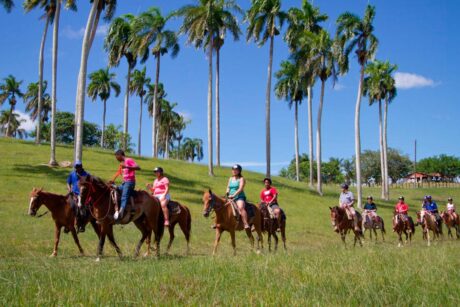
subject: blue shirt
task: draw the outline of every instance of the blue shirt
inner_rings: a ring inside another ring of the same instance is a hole
[[[377,210],[375,203],[372,202],[371,204],[367,203],[365,204],[364,209],[367,210]]]
[[[77,172],[76,171],[72,171],[69,175],[67,179],[67,183],[72,186],[72,192],[77,195],[79,195],[79,188],[78,186],[79,176],[88,176],[89,174],[85,171],[84,170],[80,173],[82,174],[77,174]]]
[[[437,211],[438,210],[437,205],[435,202],[430,202],[432,203],[424,203],[423,208],[425,208],[425,210],[433,212],[433,211]]]

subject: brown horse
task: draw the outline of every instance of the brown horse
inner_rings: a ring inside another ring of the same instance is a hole
[[[410,244],[411,242],[413,234],[414,236],[415,230],[415,226],[413,221],[411,217],[407,215],[407,219],[401,214],[394,212],[393,223],[393,229],[398,235],[398,247],[401,247],[403,244],[402,234],[404,233],[406,238],[404,243],[407,243],[408,239]]]
[[[234,255],[236,254],[235,231],[240,231],[244,229],[241,218],[238,220],[234,215],[234,210],[232,207],[231,201],[227,201],[226,199],[219,197],[214,194],[213,194],[211,190],[204,192],[203,199],[203,213],[204,217],[208,217],[213,209],[216,215],[215,221],[216,225],[216,236],[213,251],[214,256],[216,253],[218,244],[220,240],[221,236],[224,231],[228,231],[230,233]],[[253,218],[249,219],[249,224],[254,226],[255,230],[257,233],[257,253],[261,252],[259,248],[263,248],[262,226],[260,210],[253,204],[246,203],[246,208],[251,205],[255,214]],[[250,229],[245,229],[246,233],[250,241],[252,249],[254,247],[254,238]]]
[[[174,232],[175,225],[178,224],[184,234],[187,244],[187,248],[186,252],[188,255],[189,251],[191,228],[191,216],[190,211],[188,207],[179,203],[175,201],[170,201],[167,207],[174,206],[178,206],[180,210],[180,213],[174,213],[174,209],[169,211],[169,222],[170,224],[168,228],[170,236],[169,242],[167,248],[167,254],[170,249],[175,237]],[[163,214],[162,210],[160,214]]]
[[[259,205],[260,212],[263,220],[262,227],[262,231],[268,233],[268,243],[269,251],[271,251],[271,236],[273,236],[275,241],[275,245],[274,249],[277,250],[278,246],[278,242],[277,229],[280,229],[281,236],[285,250],[287,250],[286,245],[286,237],[285,233],[286,225],[286,219],[283,212],[279,213],[283,215],[280,222],[275,218],[270,216],[270,213],[266,204],[261,202]]]
[[[447,227],[448,231],[448,235],[450,238],[454,238],[453,237],[451,229],[453,228],[454,229],[456,234],[456,238],[459,239],[460,237],[460,219],[458,215],[457,214],[455,219],[452,215],[447,212],[441,212],[441,216],[443,220]]]
[[[342,241],[346,246],[346,241],[345,241],[347,233],[351,230],[354,234],[354,246],[356,246],[357,241],[362,247],[362,240],[361,242],[362,233],[361,224],[362,218],[360,213],[356,212],[357,217],[358,221],[358,225],[359,231],[354,230],[353,220],[349,219],[345,210],[346,209],[336,206],[334,207],[329,207],[330,211],[330,215],[332,226],[335,227],[337,226],[337,231],[341,236]]]
[[[102,253],[106,235],[110,242],[114,247],[119,257],[123,257],[121,251],[114,239],[113,230],[114,221],[113,217],[117,203],[116,198],[117,192],[100,179],[89,175],[81,177],[79,182],[80,194],[80,202],[89,206],[89,210],[91,214],[97,221],[101,228],[101,232],[97,252],[97,257],[96,261],[99,261]],[[120,222],[122,224],[133,222],[143,235],[136,246],[134,257],[138,257],[142,243],[146,240],[147,245],[147,251],[144,256],[150,255],[151,245],[150,247],[152,231],[155,233],[155,255],[159,257],[160,241],[164,231],[163,221],[163,217],[160,213],[161,209],[158,200],[152,197],[146,191],[137,191],[133,201],[134,206],[131,210],[136,211],[130,215],[131,202],[128,205],[125,216]]]
[[[418,221],[421,221],[421,223],[423,234],[423,239],[427,240],[427,245],[430,246],[431,244],[430,231],[432,232],[433,236],[433,240],[437,238],[440,239],[442,234],[436,222],[436,218],[434,214],[432,214],[427,211],[423,212],[417,211],[417,217]]]
[[[363,233],[363,239],[365,236],[365,231],[369,229],[370,239],[371,241],[372,239],[372,234],[374,231],[375,237],[376,242],[378,238],[377,233],[377,229],[380,229],[382,238],[382,241],[385,241],[384,234],[386,234],[385,226],[383,218],[379,216],[377,216],[373,217],[370,213],[365,211],[364,213],[363,211],[362,227]]]
[[[57,256],[60,237],[62,227],[70,231],[75,242],[82,256],[84,252],[80,244],[75,226],[76,222],[76,217],[74,211],[71,207],[70,202],[70,195],[66,196],[45,192],[41,189],[33,188],[30,194],[30,201],[28,213],[31,216],[36,216],[37,212],[43,203],[50,212],[55,223],[55,240],[53,252],[50,256],[53,257]],[[99,236],[99,228],[94,219],[86,219],[85,224],[90,221],[97,235]]]

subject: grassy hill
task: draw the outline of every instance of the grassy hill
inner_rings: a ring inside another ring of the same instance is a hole
[[[70,235],[62,235],[59,256],[53,259],[48,258],[53,246],[54,227],[50,215],[38,219],[27,216],[31,187],[42,187],[47,191],[66,194],[65,180],[70,169],[48,167],[49,147],[44,145],[37,146],[31,143],[0,138],[0,305],[132,305],[202,305],[278,305],[282,304],[305,305],[460,305],[460,242],[446,239],[427,247],[418,228],[412,245],[398,249],[396,236],[391,230],[391,211],[398,195],[405,194],[413,215],[424,194],[431,194],[442,206],[448,195],[460,201],[460,189],[445,189],[391,190],[392,199],[389,203],[376,202],[387,225],[386,242],[365,242],[364,247],[353,247],[344,248],[338,235],[333,233],[330,223],[328,206],[338,203],[338,186],[325,187],[325,197],[320,197],[307,189],[305,183],[297,183],[281,178],[274,178],[274,184],[280,191],[280,203],[288,215],[287,226],[288,251],[268,254],[267,247],[260,256],[250,250],[248,241],[242,232],[237,235],[237,257],[232,256],[228,232],[224,234],[216,257],[211,256],[214,232],[210,227],[212,220],[203,218],[201,197],[204,190],[210,187],[218,194],[224,194],[230,169],[217,169],[215,178],[207,177],[207,167],[179,161],[159,161],[146,158],[135,158],[142,170],[138,172],[138,188],[153,180],[152,168],[161,164],[172,183],[171,192],[173,198],[189,206],[192,213],[192,236],[191,255],[185,257],[185,241],[180,229],[176,227],[176,238],[170,255],[163,254],[160,258],[135,259],[131,256],[140,234],[134,225],[115,226],[115,237],[126,257],[120,261],[109,243],[105,247],[105,258],[99,263],[94,262],[97,240],[91,229],[79,236],[87,257],[78,257],[78,251]],[[108,179],[116,170],[117,164],[111,152],[87,149],[84,153],[84,167],[92,174]],[[262,187],[263,174],[243,172],[248,181],[246,190],[249,200],[255,202]],[[72,147],[57,146],[57,160],[72,160]],[[364,189],[365,194],[379,195],[378,189]],[[166,232],[162,242],[163,253],[169,236]]]

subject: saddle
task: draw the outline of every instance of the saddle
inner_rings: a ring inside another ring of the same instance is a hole
[[[248,220],[248,222],[250,225],[252,220],[255,216],[255,205],[247,202],[245,202],[245,210],[247,214]],[[235,202],[233,201],[230,202],[230,203],[232,207],[233,216],[238,220],[236,221],[240,221],[240,216],[238,208]]]
[[[181,209],[179,203],[178,203],[174,201],[170,200],[167,205],[168,209],[170,215],[177,215],[181,213]]]
[[[132,221],[136,220],[142,215],[142,211],[140,207],[136,205],[135,201],[138,195],[138,192],[134,190],[131,196],[130,197],[125,209],[125,211],[122,219],[117,222],[117,224],[127,224],[131,222]],[[118,210],[121,208],[121,193],[120,191],[116,189],[112,189],[111,191],[111,195],[112,201],[115,205],[115,209]]]

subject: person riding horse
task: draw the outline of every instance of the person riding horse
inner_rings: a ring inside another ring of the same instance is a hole
[[[339,198],[339,205],[342,209],[343,207],[347,213],[348,218],[353,220],[353,224],[355,229],[355,231],[360,231],[360,229],[358,225],[358,219],[356,213],[356,212],[353,207],[353,205],[355,201],[354,196],[352,192],[348,190],[349,186],[345,183],[341,185],[342,191]],[[338,227],[337,225],[334,227],[334,231],[338,231]]]
[[[373,200],[373,198],[372,196],[368,196],[367,199],[367,201],[364,207],[364,211],[363,212],[365,217],[369,216],[374,222],[377,218],[377,215],[376,210],[377,212],[377,207]]]
[[[164,176],[163,168],[157,166],[153,171],[156,177],[153,184],[147,184],[147,188],[149,188],[155,198],[156,197],[160,202],[161,206],[164,216],[165,221],[164,222],[164,226],[169,226],[169,217],[168,204],[170,200],[169,187],[169,183],[170,183],[168,178]]]
[[[423,202],[422,207],[422,219],[423,221],[424,214],[428,213],[429,214],[433,214],[435,217],[437,226],[439,231],[441,230],[442,224],[442,219],[438,211],[438,209],[437,204],[433,201],[431,196],[430,195],[426,195]]]
[[[405,224],[408,220],[408,213],[409,207],[405,202],[405,200],[403,196],[401,196],[398,198],[398,202],[395,206],[395,208],[394,213],[395,211],[394,220],[395,221],[394,225],[398,224],[399,219],[400,217]]]
[[[226,191],[229,199],[233,200],[236,204],[238,208],[239,213],[243,221],[244,229],[249,229],[250,227],[248,223],[248,218],[247,213],[245,209],[246,197],[244,192],[245,180],[242,174],[242,167],[237,164],[232,167],[232,175],[229,179]]]
[[[455,211],[455,205],[453,203],[453,199],[454,198],[450,197],[448,198],[448,202],[446,206],[447,211],[447,215],[448,213],[454,221],[458,219],[458,216],[456,212]]]
[[[117,221],[122,218],[128,201],[133,194],[135,186],[135,171],[141,169],[132,158],[126,157],[123,150],[117,150],[115,153],[115,157],[120,163],[119,168],[112,179],[109,183],[113,184],[116,179],[121,174],[123,178],[123,184],[117,189],[122,192],[121,199],[121,209],[115,211],[114,217],[115,221]]]
[[[67,180],[67,188],[70,195],[70,203],[73,210],[77,212],[77,222],[78,232],[85,232],[85,226],[82,220],[85,217],[81,215],[86,211],[77,209],[78,199],[79,193],[80,195],[80,190],[78,184],[81,176],[88,176],[89,174],[84,169],[81,161],[75,161],[74,166],[74,170],[68,175]]]
[[[277,202],[278,192],[275,188],[271,186],[273,181],[269,178],[265,178],[263,182],[264,182],[265,187],[261,192],[260,194],[261,206],[267,206],[267,207],[270,213],[271,210],[271,213],[278,222],[278,225],[281,225],[281,210]],[[280,231],[280,228],[278,226],[277,231]]]

